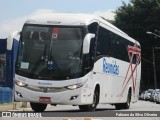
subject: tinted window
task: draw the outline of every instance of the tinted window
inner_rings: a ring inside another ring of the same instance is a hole
[[[98,34],[97,49],[97,56],[101,56],[99,55],[104,56],[105,56],[109,54],[110,50],[110,37],[108,33],[108,31],[101,27],[100,26]]]
[[[132,53],[128,54],[128,46],[134,46],[134,43],[133,43],[118,35],[112,32],[101,27],[100,26],[98,34],[97,49],[97,54],[98,52],[97,57],[99,58],[103,56],[108,56],[112,57],[128,62],[130,62],[129,57],[129,56],[132,57]],[[136,61],[138,57],[138,54],[134,54],[133,57],[132,63],[135,64],[136,64]],[[138,48],[140,48],[139,45]]]

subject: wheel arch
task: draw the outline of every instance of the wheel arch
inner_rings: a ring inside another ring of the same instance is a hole
[[[100,84],[98,82],[95,86],[94,92],[97,91],[98,91],[98,102],[99,104],[100,96]]]
[[[132,89],[131,85],[128,90],[129,93],[130,91],[132,97]]]
[[[131,96],[131,98],[130,98],[132,102],[132,95],[133,97],[132,91],[132,87],[130,85],[127,92],[127,97],[129,93]]]

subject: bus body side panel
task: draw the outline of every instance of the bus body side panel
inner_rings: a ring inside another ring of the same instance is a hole
[[[94,69],[93,71],[96,72],[95,79],[97,79],[99,81],[100,85],[100,103],[123,103],[127,101],[127,97],[130,86],[133,92],[133,81],[131,77],[132,71],[133,70],[129,69],[129,63],[113,58],[109,57],[105,57],[98,60],[95,64]],[[136,97],[133,99],[137,98],[137,94],[139,89],[139,84],[136,80],[136,86],[134,82],[135,92],[136,93],[134,93]],[[138,79],[140,78],[140,74],[137,74],[137,76],[134,72],[133,76],[135,76],[132,78],[136,78],[136,75]],[[140,70],[139,68],[136,69]]]

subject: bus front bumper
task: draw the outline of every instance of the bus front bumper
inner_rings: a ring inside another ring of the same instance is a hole
[[[60,92],[39,92],[28,89],[24,87],[20,87],[16,85],[15,86],[15,100],[18,101],[23,101],[30,102],[41,103],[54,104],[58,104],[73,105],[77,105],[92,104],[93,100],[93,95],[90,89],[87,89],[87,90],[82,87],[83,88],[80,88],[72,90],[67,90]],[[84,91],[88,91],[89,92],[84,92]]]

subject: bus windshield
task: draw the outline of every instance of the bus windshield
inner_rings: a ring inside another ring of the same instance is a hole
[[[58,26],[52,26],[32,25],[25,25],[21,34],[19,45],[17,60],[16,65],[16,74],[33,79],[46,80],[60,80],[71,79],[76,78],[80,76],[82,71],[81,69],[82,59],[82,45],[85,34],[85,29],[84,27],[80,27]]]

